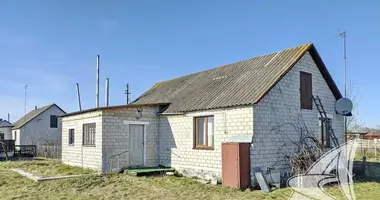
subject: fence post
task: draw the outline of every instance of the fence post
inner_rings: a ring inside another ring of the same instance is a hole
[[[377,161],[377,138],[375,138],[374,141],[375,153],[375,157]]]

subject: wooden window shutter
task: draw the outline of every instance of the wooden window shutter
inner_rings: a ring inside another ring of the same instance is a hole
[[[312,100],[312,74],[305,72],[300,71],[300,95],[301,109],[312,109],[313,105]]]

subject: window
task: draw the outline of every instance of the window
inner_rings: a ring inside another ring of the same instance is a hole
[[[322,119],[320,119],[321,131],[321,138],[322,144],[326,147],[331,147],[331,138],[330,134],[329,127],[332,127],[332,122],[331,124],[332,120],[330,119],[326,119],[326,120],[324,123]]]
[[[17,138],[17,131],[14,131],[14,139],[16,142]]]
[[[86,146],[94,146],[95,144],[95,136],[96,124],[94,123],[90,123],[88,124],[83,124],[83,145]]]
[[[56,115],[50,115],[50,128],[57,128],[58,126],[58,119]]]
[[[0,141],[4,140],[4,133],[0,132]]]
[[[312,109],[312,87],[312,76],[310,73],[302,72],[301,70],[300,75],[300,95],[301,109]]]
[[[69,145],[72,145],[73,147],[74,143],[74,133],[75,133],[74,129],[69,129]]]
[[[193,148],[196,149],[208,149],[212,150],[214,147],[214,117],[212,116],[207,116],[205,117],[198,117],[194,118],[194,144]]]

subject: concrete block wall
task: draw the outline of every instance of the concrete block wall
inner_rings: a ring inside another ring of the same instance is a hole
[[[103,160],[105,164],[104,169],[109,172],[110,164],[112,161],[112,168],[117,168],[117,163],[118,161],[116,157],[111,161],[109,157],[129,150],[129,122],[135,123],[144,122],[149,122],[146,125],[146,165],[151,167],[158,166],[158,118],[156,114],[158,111],[158,107],[145,107],[141,108],[127,108],[112,110],[103,110],[103,148],[104,156]],[[129,152],[120,154],[120,161],[119,168],[129,167]],[[142,111],[139,114],[138,110]]]
[[[278,161],[283,160],[283,152],[292,146],[287,146],[282,150],[279,149],[284,140],[288,142],[288,139],[284,139],[279,132],[274,130],[279,130],[296,142],[299,134],[290,124],[298,126],[304,122],[308,130],[316,135],[316,137],[321,138],[320,132],[321,128],[319,122],[319,114],[314,103],[312,110],[308,110],[300,109],[300,71],[308,72],[312,74],[312,91],[314,96],[318,95],[321,99],[327,113],[332,116],[332,125],[336,135],[339,139],[340,143],[344,142],[344,123],[343,116],[336,114],[334,107],[336,100],[309,53],[306,53],[301,59],[278,83],[258,104],[254,105],[254,129],[253,146],[251,149],[251,163],[252,167],[261,167],[264,171],[267,166],[275,167],[274,173],[279,173],[280,171],[289,170],[288,166]]]
[[[62,162],[66,164],[76,166],[93,169],[101,171],[102,169],[102,128],[103,124],[101,111],[96,111],[62,118]],[[83,128],[83,124],[87,123],[96,123],[95,146],[83,146],[83,139],[82,141],[83,134],[82,130]],[[74,145],[69,145],[69,129],[74,129]]]
[[[159,127],[159,150],[160,164],[166,166],[170,166],[175,168],[186,175],[191,176],[196,176],[209,179],[212,176],[221,177],[221,161],[222,157],[221,152],[221,144],[234,136],[243,136],[252,137],[253,131],[253,106],[245,106],[243,107],[239,107],[224,109],[218,109],[206,111],[195,112],[191,112],[184,115],[164,115],[160,116]],[[193,130],[194,117],[203,116],[208,116],[213,114],[214,118],[214,150],[203,150],[193,149]]]

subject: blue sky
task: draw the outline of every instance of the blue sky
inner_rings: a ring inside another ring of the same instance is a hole
[[[309,3],[302,1],[248,1],[202,0],[182,1],[178,0],[100,1],[85,0],[47,1],[8,1],[0,0],[0,118],[6,118],[9,111],[13,122],[24,114],[24,85],[28,83],[27,98],[27,110],[33,109],[35,105],[40,106],[54,102],[69,112],[77,110],[75,83],[80,83],[82,107],[86,108],[95,107],[95,77],[96,55],[101,54],[101,96],[100,103],[104,106],[104,82],[106,77],[110,77],[110,104],[115,105],[123,104],[125,100],[124,90],[126,82],[130,84],[133,99],[157,82],[172,78],[265,54],[309,42],[314,43],[337,84],[343,93],[343,40],[337,36],[340,28],[347,30],[347,79],[359,89],[360,119],[365,125],[374,127],[379,124],[380,115],[378,103],[380,83],[378,76],[380,70],[378,66],[380,26],[378,20],[380,16],[380,2],[374,1],[313,1]]]

